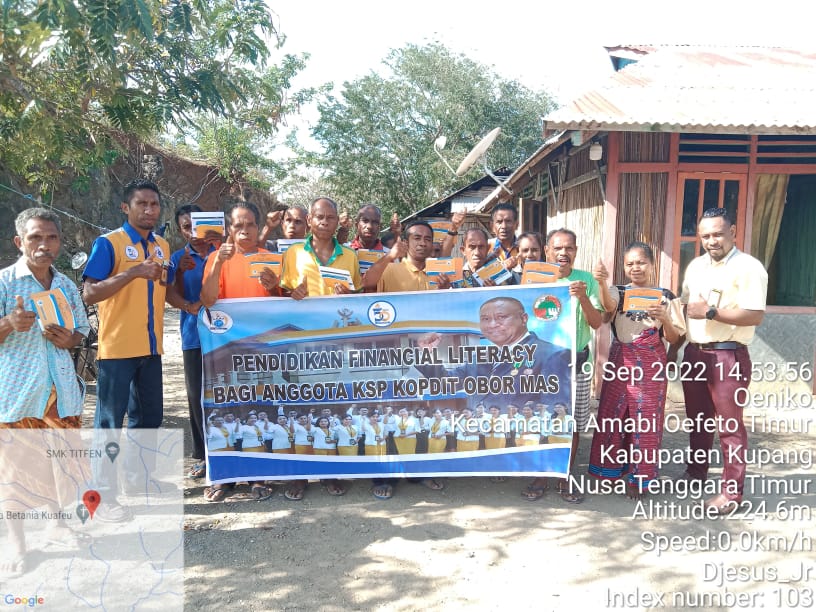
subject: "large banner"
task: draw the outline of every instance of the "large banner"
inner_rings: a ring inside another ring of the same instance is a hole
[[[478,475],[566,475],[568,471],[573,409],[574,314],[566,283],[545,285],[319,297],[297,301],[287,298],[221,300],[198,317],[203,357],[203,405],[205,411],[209,477],[215,482],[271,479]]]

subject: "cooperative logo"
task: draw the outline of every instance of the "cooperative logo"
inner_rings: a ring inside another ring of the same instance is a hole
[[[370,322],[377,327],[386,327],[392,324],[396,317],[396,312],[394,306],[388,302],[384,301],[378,301],[373,303],[372,303],[368,310],[368,317]]]
[[[557,319],[562,309],[562,306],[559,300],[553,296],[545,294],[537,298],[534,303],[533,310],[534,315],[538,320],[549,321]]]
[[[164,259],[164,254],[162,249],[160,246],[156,245],[154,248],[154,252],[156,257],[160,259]]]
[[[211,310],[209,313],[210,317],[207,323],[209,331],[215,334],[222,334],[228,331],[233,325],[233,320],[227,313],[215,310]]]
[[[126,255],[129,259],[134,260],[138,258],[138,252],[136,248],[132,245],[127,245],[125,249],[125,253]]]

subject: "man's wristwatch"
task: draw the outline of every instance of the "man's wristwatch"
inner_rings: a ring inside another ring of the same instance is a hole
[[[458,235],[458,231],[456,230],[449,230],[448,229],[447,234],[452,236],[456,236]]]
[[[706,320],[713,320],[716,316],[718,311],[716,307],[714,306],[710,306],[705,315]]]

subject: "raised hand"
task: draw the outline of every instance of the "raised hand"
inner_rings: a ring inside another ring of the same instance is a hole
[[[394,244],[389,251],[388,257],[393,261],[404,258],[408,252],[408,246],[407,242],[403,240],[397,239]]]
[[[178,268],[180,272],[191,270],[195,267],[195,262],[191,254],[189,245],[185,246],[184,253],[180,259],[178,264]]]
[[[441,333],[434,332],[430,332],[417,338],[417,346],[421,348],[434,348],[438,346],[442,339]]]
[[[266,218],[266,227],[270,230],[280,226],[282,219],[284,211],[280,210],[275,211],[267,213]]]
[[[291,293],[291,297],[296,300],[301,300],[308,297],[308,282],[306,278],[297,286],[293,289]]]
[[[451,221],[451,231],[458,231],[461,226],[464,222],[466,218],[466,213],[463,211],[457,211],[452,214]]]
[[[224,262],[228,260],[234,256],[236,249],[233,236],[230,233],[225,242],[221,246],[217,252],[217,261]]]
[[[26,332],[30,330],[36,319],[36,316],[34,312],[25,310],[24,302],[22,297],[18,295],[15,296],[16,304],[14,308],[8,316],[8,318],[13,329],[18,332]]]
[[[609,277],[608,270],[600,258],[593,268],[593,275],[595,279],[599,281],[600,284],[605,285]]]
[[[394,212],[391,219],[389,229],[397,238],[401,235],[402,229],[401,223],[398,216],[396,212]]]
[[[157,281],[161,279],[164,269],[162,261],[159,259],[154,259],[154,255],[152,255],[143,262],[131,268],[131,273],[138,278],[143,278],[148,280]]]

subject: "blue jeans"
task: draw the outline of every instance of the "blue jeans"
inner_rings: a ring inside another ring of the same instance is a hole
[[[103,501],[114,501],[118,493],[118,477],[121,470],[125,483],[142,488],[155,467],[154,460],[143,458],[139,448],[154,448],[156,435],[163,418],[163,397],[161,355],[120,359],[98,360],[97,402],[94,420],[95,436],[95,448],[105,449],[111,443],[118,445],[125,415],[129,418],[127,424],[128,430],[141,430],[128,433],[120,456],[113,457],[106,455],[93,461],[94,485],[103,495]],[[151,452],[147,457],[156,457]]]
[[[94,428],[109,429],[121,429],[126,413],[128,418],[128,428],[157,428],[162,424],[163,413],[162,364],[160,355],[119,359],[104,359],[98,361],[97,402],[94,423]]]

